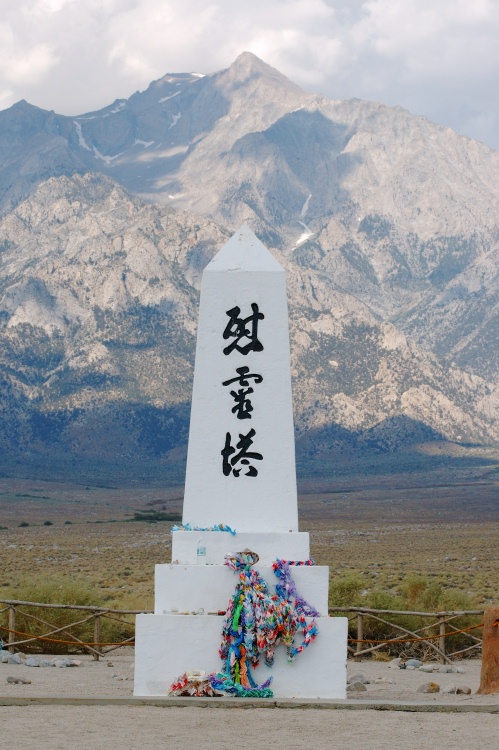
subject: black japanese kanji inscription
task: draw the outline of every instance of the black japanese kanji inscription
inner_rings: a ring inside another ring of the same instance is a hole
[[[251,413],[253,409],[251,401],[248,397],[255,390],[249,386],[249,381],[254,379],[254,384],[262,383],[263,377],[259,374],[249,372],[249,367],[243,366],[236,369],[238,376],[234,377],[223,382],[222,385],[227,386],[233,383],[237,383],[242,387],[237,390],[231,390],[230,393],[236,403],[231,412],[236,415],[238,419],[251,419]]]
[[[252,438],[256,435],[254,428],[245,435],[239,434],[239,440],[235,449],[231,444],[232,438],[229,432],[226,433],[226,438],[225,445],[221,453],[223,460],[223,472],[225,476],[230,476],[231,472],[235,477],[239,477],[243,466],[248,467],[248,471],[244,472],[246,476],[255,477],[258,475],[258,470],[249,462],[252,460],[263,460],[263,455],[257,452],[252,452],[248,450],[253,442]],[[240,463],[241,467],[236,467]],[[240,451],[237,454],[236,449]]]
[[[259,374],[249,372],[250,367],[244,366],[235,369],[237,370],[238,376],[225,381],[221,384],[224,386],[227,386],[233,383],[238,382],[242,386],[248,387],[249,383],[248,380],[253,379],[255,384],[261,383],[263,379],[263,376]]]
[[[252,314],[245,318],[240,317],[241,309],[237,306],[225,312],[230,318],[222,335],[225,340],[233,338],[234,339],[228,346],[223,349],[224,354],[228,355],[233,351],[237,351],[245,356],[251,351],[259,352],[263,350],[263,346],[258,339],[258,322],[264,319],[264,314],[260,312],[257,303],[251,303]],[[248,343],[241,343],[245,341],[246,339]]]

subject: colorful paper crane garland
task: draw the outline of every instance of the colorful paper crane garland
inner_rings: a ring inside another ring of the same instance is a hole
[[[185,531],[218,531],[230,533],[233,536],[235,536],[237,532],[228,525],[224,523],[216,524],[210,527],[204,527],[192,526],[188,523],[180,525],[174,525],[171,530],[172,532]]]
[[[258,666],[262,653],[267,666],[273,666],[275,647],[281,643],[286,646],[288,661],[292,661],[316,638],[318,631],[315,619],[308,623],[306,617],[315,617],[320,614],[299,595],[289,569],[292,565],[314,565],[313,559],[302,562],[278,560],[273,564],[273,569],[280,582],[276,586],[276,594],[271,594],[267,584],[258,572],[251,567],[260,559],[256,553],[246,549],[242,552],[226,556],[224,562],[238,574],[238,583],[228,606],[223,626],[221,647],[219,652],[224,664],[221,672],[208,676],[202,685],[193,682],[186,674],[179,677],[169,690],[169,695],[214,695],[227,694],[240,697],[273,697],[270,687],[272,676],[261,685],[257,684],[252,675],[252,669]],[[295,647],[295,637],[300,631],[303,635],[303,641]]]

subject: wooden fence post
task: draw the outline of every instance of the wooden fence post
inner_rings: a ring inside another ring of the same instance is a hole
[[[101,640],[101,624],[100,613],[96,612],[94,622],[94,646],[95,652],[93,656],[93,661],[99,661],[99,654],[101,650],[100,644]]]
[[[446,630],[445,617],[441,616],[439,618],[439,631],[440,635],[439,640],[439,648],[442,653],[440,657],[440,661],[445,664],[446,637],[445,639],[446,634]]]
[[[485,612],[484,618],[483,635],[482,661],[481,668],[481,680],[477,694],[499,694],[499,607],[490,607]]]
[[[362,651],[363,647],[362,641],[364,637],[363,621],[364,615],[358,612],[357,617],[357,637],[356,652]],[[355,661],[359,662],[362,660],[362,656],[355,656]]]
[[[8,637],[8,643],[10,644],[16,641],[16,636],[14,632],[16,628],[16,611],[15,606],[10,605],[9,607],[8,626],[9,630]],[[8,649],[10,653],[16,652],[14,646],[9,645]]]

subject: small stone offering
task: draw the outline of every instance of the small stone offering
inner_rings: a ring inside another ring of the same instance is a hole
[[[347,679],[347,684],[351,684],[356,682],[360,682],[364,684],[369,684],[370,681],[368,679],[365,675],[361,673],[358,673],[351,676]]]
[[[347,692],[363,692],[367,691],[365,684],[359,681],[355,681],[357,682],[349,683],[347,686]]]
[[[9,654],[8,656],[7,663],[10,665],[18,665],[23,664],[23,659],[22,659],[20,654]]]
[[[420,660],[412,658],[412,659],[407,660],[406,664],[406,668],[411,667],[415,668],[419,668],[423,666],[423,662]]]
[[[440,692],[440,687],[437,683],[433,682],[429,682],[421,685],[417,688],[417,692],[420,693],[436,693]]]
[[[393,669],[397,669],[401,668],[402,660],[402,659],[398,657],[393,659],[387,664],[388,668]]]

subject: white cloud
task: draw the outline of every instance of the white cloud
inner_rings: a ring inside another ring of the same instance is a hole
[[[228,66],[243,49],[252,51],[307,89],[320,91],[333,98],[361,97],[399,104],[499,147],[499,104],[495,97],[499,65],[499,3],[495,0],[303,0],[211,0],[57,0],[0,0],[0,90],[4,107],[23,97],[34,104],[68,114],[77,114],[101,107],[144,87],[167,72],[197,71],[209,73]]]
[[[7,89],[0,90],[0,109],[3,109],[9,106],[13,96],[12,90],[7,88]]]
[[[33,10],[40,12],[56,13],[62,9],[66,5],[71,2],[75,2],[77,0],[40,0],[40,2],[34,4]]]
[[[2,49],[0,61],[6,81],[12,84],[32,84],[42,80],[46,75],[57,63],[57,58],[50,47],[43,44],[39,44],[28,50],[19,50],[5,54],[5,48]]]
[[[0,66],[1,74],[0,85],[5,84],[13,87],[26,84],[37,83],[43,79],[47,73],[57,62],[57,58],[50,46],[42,42],[36,43],[32,45],[28,43],[20,44],[15,37],[11,28],[8,24],[2,23],[0,27]]]

